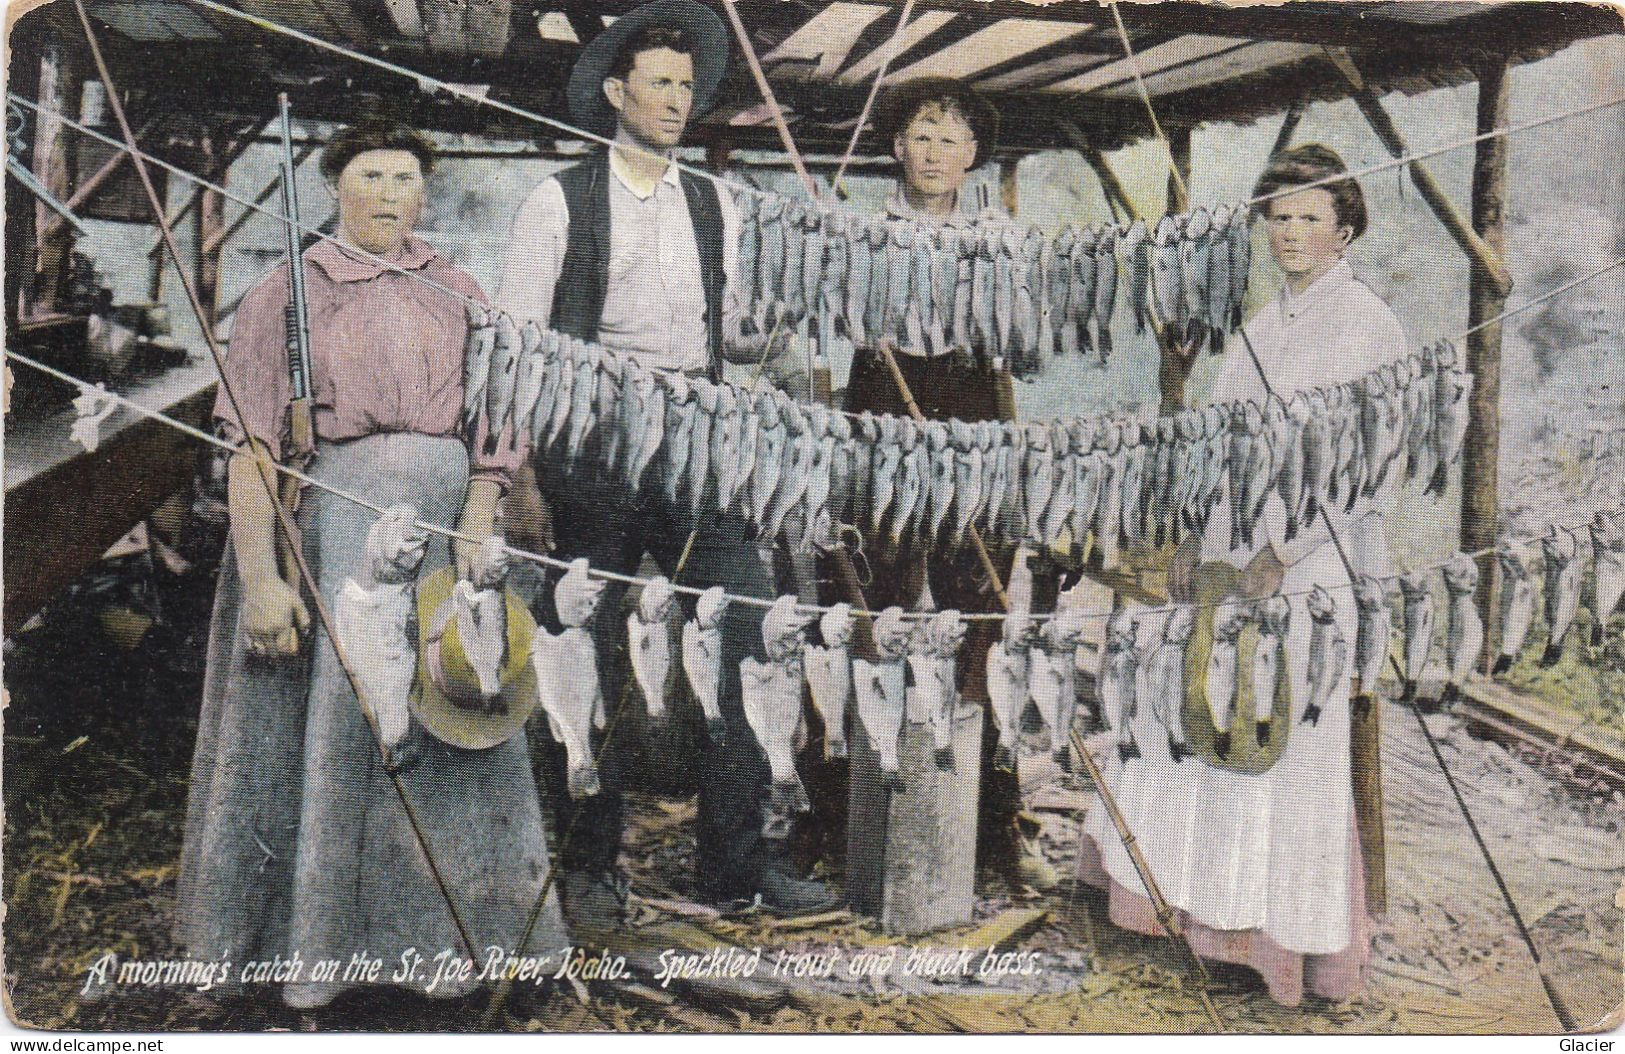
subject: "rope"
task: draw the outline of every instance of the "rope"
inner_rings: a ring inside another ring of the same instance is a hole
[[[895,29],[885,46],[885,52],[853,129],[851,137],[832,178],[832,187],[844,195],[842,178],[854,156],[863,130],[882,84],[888,72],[890,64],[896,56],[915,4],[915,0],[905,0]]]
[[[1155,134],[1168,151],[1170,172],[1184,200],[1188,202],[1190,197],[1187,185],[1173,157],[1172,147],[1160,124],[1142,76],[1137,57],[1130,43],[1116,0],[1111,0],[1110,6],[1117,31],[1139,93],[1151,122]]]

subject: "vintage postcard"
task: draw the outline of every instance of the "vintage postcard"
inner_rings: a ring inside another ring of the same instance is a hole
[[[1620,1026],[1625,833],[1625,11],[1608,3],[1298,2],[1275,6],[1056,0],[614,0],[13,0],[6,15],[3,997],[15,1027],[54,1033],[361,1032],[1573,1035]]]

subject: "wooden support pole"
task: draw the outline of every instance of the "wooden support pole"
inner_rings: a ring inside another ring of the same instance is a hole
[[[1271,158],[1283,152],[1290,147],[1290,143],[1303,114],[1305,107],[1303,101],[1299,100],[1290,104],[1287,110],[1281,127],[1270,153]]]
[[[218,292],[220,268],[220,233],[224,226],[224,198],[220,192],[211,188],[201,188],[198,198],[199,203],[195,233],[195,279],[199,295],[210,314],[205,324],[214,329],[218,324]],[[206,157],[212,155],[216,148],[213,138],[205,134],[201,146]]]
[[[1474,378],[1462,462],[1461,547],[1472,553],[1494,546],[1497,527],[1501,340],[1503,327],[1498,321],[1468,335],[1464,363]],[[1483,138],[1476,146],[1472,182],[1472,221],[1476,236],[1482,239],[1490,259],[1503,259],[1506,246],[1504,219],[1506,205],[1508,138]],[[1477,127],[1481,134],[1504,125],[1508,114],[1508,62],[1503,58],[1485,63],[1479,71]],[[1470,328],[1503,313],[1511,281],[1504,282],[1475,258],[1470,275],[1468,320]],[[1491,589],[1479,590],[1478,602],[1490,642],[1500,639]],[[1493,556],[1481,559],[1481,575],[1489,582],[1499,571]],[[1486,669],[1495,649],[1484,648]]]
[[[1142,214],[1128,196],[1118,177],[1101,150],[1093,143],[1076,123],[1065,119],[1057,119],[1056,124],[1063,134],[1095,173],[1101,184],[1109,208],[1114,208],[1128,220],[1141,218]]]
[[[1499,251],[1482,237],[1462,216],[1429,171],[1415,160],[1408,167],[1419,194],[1427,203],[1452,237],[1471,259],[1476,271],[1482,270],[1495,287],[1498,295],[1503,301],[1512,289],[1512,281]],[[1410,150],[1374,91],[1363,82],[1356,69],[1334,57],[1334,63],[1351,86],[1351,96],[1386,149],[1396,159],[1406,156]],[[1482,160],[1485,146],[1499,150],[1504,158],[1505,137],[1480,142],[1478,156]],[[1481,103],[1479,132],[1492,131],[1495,126],[1487,128],[1481,123],[1485,112]],[[1504,107],[1495,111],[1498,118],[1505,119],[1506,111]],[[1478,171],[1475,167],[1475,189]]]
[[[59,201],[71,199],[74,143],[62,118],[77,120],[79,115],[80,68],[72,50],[53,44],[44,48],[40,63],[36,97],[38,104],[31,165],[42,183]],[[62,240],[41,237],[36,244],[33,312],[48,313],[55,310],[60,298],[63,270],[69,248]],[[42,202],[34,202],[34,230],[42,232],[48,231],[55,216]]]
[[[214,237],[218,239],[215,243],[205,243],[205,250],[218,248],[248,222],[260,213],[255,208],[246,208]],[[254,205],[261,205],[280,189],[280,174],[274,174],[253,200]],[[296,154],[294,160],[295,171],[316,150],[316,145],[306,145]],[[437,152],[437,158],[444,158],[448,155],[444,152]]]
[[[72,195],[64,204],[70,212],[79,213],[99,189],[117,172],[129,156],[125,151],[117,150],[98,169],[77,186]],[[45,237],[50,238],[59,233],[66,221],[59,215],[54,215],[45,231]],[[155,128],[161,115],[154,115],[145,122],[137,132],[138,138],[144,137]]]

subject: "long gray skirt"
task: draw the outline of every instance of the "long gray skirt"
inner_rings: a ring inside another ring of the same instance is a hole
[[[415,759],[402,774],[407,796],[473,948],[467,946],[432,872],[329,640],[312,610],[314,628],[298,659],[249,657],[238,625],[242,588],[229,543],[218,581],[178,890],[177,936],[189,957],[230,961],[233,983],[249,963],[297,960],[303,964],[281,993],[290,1005],[321,1006],[348,987],[342,970],[358,952],[383,963],[374,983],[398,983],[424,992],[435,978],[437,954],[476,958],[475,977],[493,945],[504,953],[555,956],[568,943],[552,892],[523,950],[518,946],[549,869],[537,789],[522,734],[488,751],[466,751],[439,744],[414,724],[407,742]],[[460,441],[408,433],[387,433],[320,447],[312,475],[381,506],[409,501],[426,522],[454,525],[467,486],[468,457]],[[328,604],[347,576],[359,576],[371,511],[308,487],[299,513],[305,553]],[[448,540],[432,535],[420,576],[448,564]],[[312,969],[326,959],[342,963],[338,981],[312,981]],[[463,995],[473,982],[436,985],[430,996]],[[420,955],[417,976],[392,977]]]

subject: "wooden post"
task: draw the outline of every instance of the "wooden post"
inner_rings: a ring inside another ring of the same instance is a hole
[[[1141,218],[1141,214],[1129,198],[1119,179],[1102,152],[1086,135],[1076,123],[1065,119],[1057,119],[1056,125],[1095,173],[1101,184],[1109,208],[1117,211],[1126,221]]]
[[[221,247],[219,233],[224,227],[224,199],[219,191],[203,187],[200,191],[195,230],[195,278],[199,296],[210,312],[206,324],[213,328],[218,325],[218,287]],[[216,151],[216,142],[207,132],[200,141],[203,156],[212,160]],[[223,182],[226,176],[223,172],[220,177]]]
[[[1462,461],[1461,547],[1470,553],[1493,546],[1497,529],[1501,336],[1500,322],[1473,332],[1466,340],[1466,367],[1474,377]],[[1508,141],[1506,137],[1482,139],[1476,146],[1471,193],[1473,230],[1497,260],[1505,257],[1506,239],[1504,224]],[[1477,129],[1481,134],[1506,124],[1508,109],[1508,62],[1504,57],[1486,62],[1479,70]],[[1503,283],[1475,257],[1469,284],[1468,326],[1476,326],[1504,311],[1509,283]],[[1478,601],[1484,624],[1490,628],[1486,641],[1499,640],[1491,589],[1479,590]],[[1499,570],[1492,556],[1481,560],[1481,575],[1490,582]],[[1486,671],[1494,649],[1485,647],[1483,660]]]
[[[1001,202],[1004,211],[1013,218],[1017,215],[1019,206],[1018,171],[1018,161],[1012,157],[999,161],[999,182]]]
[[[37,99],[39,106],[33,148],[33,170],[48,190],[59,200],[65,201],[72,197],[74,140],[61,118],[77,121],[79,114],[79,93],[82,80],[72,51],[64,47],[54,45],[45,47],[40,61]],[[38,244],[34,286],[35,310],[54,311],[60,298],[63,268],[71,247],[71,241],[41,237]],[[39,232],[49,231],[54,216],[42,202],[34,204],[34,229]]]
[[[1284,120],[1270,153],[1271,158],[1283,152],[1290,147],[1291,140],[1300,121],[1304,110],[1304,103],[1299,100],[1291,103],[1285,115]]]

